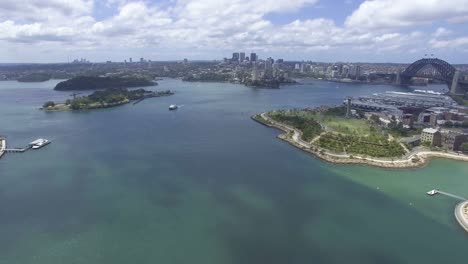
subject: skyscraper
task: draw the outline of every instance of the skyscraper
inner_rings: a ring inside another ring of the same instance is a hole
[[[238,52],[234,52],[232,55],[232,61],[237,61],[235,62],[239,61],[239,53]]]
[[[256,53],[251,53],[250,56],[250,61],[252,62],[256,62],[257,61],[257,57]]]
[[[245,58],[245,52],[240,52],[240,62],[244,62]]]

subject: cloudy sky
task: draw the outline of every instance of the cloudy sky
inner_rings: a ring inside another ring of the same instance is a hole
[[[70,59],[84,57],[93,61],[121,61],[129,57],[157,60],[194,59],[221,59],[229,56],[234,51],[256,52],[263,58],[270,56],[292,60],[384,62],[410,62],[431,53],[452,63],[468,63],[468,0],[246,0],[49,0],[0,0],[0,62],[64,62]]]

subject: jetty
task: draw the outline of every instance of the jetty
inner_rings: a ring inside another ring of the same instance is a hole
[[[6,143],[6,139],[2,138],[0,138],[0,158],[6,153],[23,153],[31,149],[38,149],[49,144],[50,144],[51,141],[44,139],[38,139],[33,141],[26,146],[21,148],[8,148]]]
[[[0,138],[0,158],[4,155],[6,147],[6,139],[2,138]]]

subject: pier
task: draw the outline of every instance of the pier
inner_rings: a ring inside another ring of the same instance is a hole
[[[0,158],[4,155],[6,147],[6,139],[2,138],[0,138]]]
[[[51,142],[48,140],[42,139],[38,139],[30,143],[25,147],[21,148],[7,148],[6,139],[2,138],[0,138],[0,158],[6,153],[23,153],[31,149],[36,149],[40,148],[49,144]]]

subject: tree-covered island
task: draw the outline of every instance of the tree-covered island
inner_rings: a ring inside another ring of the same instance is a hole
[[[55,86],[54,90],[62,91],[83,90],[92,90],[114,88],[125,88],[140,87],[153,86],[158,84],[152,80],[148,78],[135,76],[111,76],[107,77],[89,76],[79,76],[59,83]]]
[[[129,103],[133,101],[137,102],[149,98],[174,95],[174,93],[168,90],[155,92],[142,89],[129,90],[124,88],[114,88],[100,91],[96,91],[87,96],[77,97],[73,99],[69,99],[64,103],[58,103],[51,101],[45,102],[41,109],[47,111],[58,111],[81,110],[95,109],[113,107]]]

